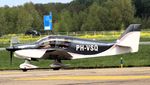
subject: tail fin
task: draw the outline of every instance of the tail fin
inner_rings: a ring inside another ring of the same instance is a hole
[[[139,48],[140,33],[140,26],[142,25],[138,24],[133,24],[129,25],[129,26],[125,31],[120,37],[117,41],[117,44],[116,45],[124,47],[130,47],[131,48],[131,52],[137,52]]]

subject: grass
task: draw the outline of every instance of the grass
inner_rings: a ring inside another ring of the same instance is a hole
[[[106,67],[119,67],[120,65],[120,58],[123,57],[124,62],[124,66],[128,67],[133,66],[150,66],[150,57],[149,53],[150,47],[149,45],[141,45],[139,50],[140,51],[136,53],[122,54],[124,55],[111,56],[95,58],[82,59],[72,60],[64,60],[63,63],[66,64],[70,64],[69,67],[72,68],[85,68],[83,67],[89,68]],[[6,69],[19,69],[19,65],[25,61],[15,58],[13,58],[13,63],[14,64],[10,65],[9,58],[9,52],[5,51],[0,51],[0,68],[1,70]],[[49,64],[53,63],[52,62],[52,60],[39,60],[39,62],[32,61],[34,62],[31,63],[41,67],[42,68],[49,68]]]

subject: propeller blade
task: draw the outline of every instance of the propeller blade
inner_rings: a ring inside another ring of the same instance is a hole
[[[10,65],[12,65],[12,61],[13,55],[13,51],[10,51]]]

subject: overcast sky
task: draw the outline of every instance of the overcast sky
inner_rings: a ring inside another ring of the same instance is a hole
[[[73,0],[0,0],[0,7],[2,7],[6,5],[10,6],[11,8],[13,6],[22,5],[27,2],[40,3],[48,3],[52,2],[57,3],[55,2],[68,3],[72,1]]]

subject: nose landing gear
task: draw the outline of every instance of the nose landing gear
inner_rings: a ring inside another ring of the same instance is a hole
[[[30,65],[30,61],[29,60],[25,60],[25,62],[21,64],[20,64],[19,68],[20,66],[20,70],[21,68],[23,72],[27,72],[26,71],[38,68],[39,67],[31,64]]]

